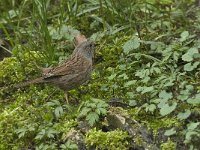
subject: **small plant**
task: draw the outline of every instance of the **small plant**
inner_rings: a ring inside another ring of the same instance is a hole
[[[108,106],[109,105],[105,102],[99,99],[93,98],[91,98],[91,101],[84,102],[82,106],[81,105],[81,110],[79,116],[80,117],[85,117],[88,122],[90,126],[92,126],[98,121],[99,121],[100,116],[102,115],[106,115],[107,111],[106,109]]]
[[[77,143],[76,145],[73,141],[69,140],[66,142],[66,143],[61,145],[60,148],[63,150],[77,150],[78,148]]]
[[[95,149],[100,149],[105,150],[103,149],[112,150],[124,150],[128,149],[127,144],[128,146],[128,140],[127,142],[128,135],[127,133],[119,130],[112,131],[108,132],[104,132],[100,130],[96,130],[96,128],[94,128],[89,131],[86,136],[86,144],[89,146],[87,147],[94,146],[97,148]]]
[[[168,141],[164,143],[161,144],[161,150],[175,150],[176,148],[176,143],[175,143],[169,139],[168,140]]]

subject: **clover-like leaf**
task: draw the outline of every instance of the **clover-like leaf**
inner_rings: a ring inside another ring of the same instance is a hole
[[[200,93],[198,94],[197,94],[193,97],[188,99],[187,102],[187,103],[195,105],[200,104]]]
[[[184,66],[184,70],[187,71],[191,71],[195,69],[196,67],[197,69],[197,67],[200,63],[198,62],[196,62],[192,65],[191,61],[190,63],[185,64]]]
[[[191,112],[190,110],[186,110],[185,112],[180,112],[177,116],[178,119],[182,120],[186,119],[190,116]]]
[[[164,116],[169,114],[176,109],[177,103],[175,102],[170,106],[169,104],[165,104],[161,107],[160,112],[161,115]]]
[[[187,129],[189,130],[193,130],[197,128],[199,126],[200,122],[191,122],[191,123],[187,125]]]
[[[198,54],[198,49],[196,47],[192,47],[194,48],[190,48],[183,56],[182,54],[182,60],[187,62],[191,62],[192,61],[195,54]]]
[[[162,90],[159,94],[159,98],[163,99],[164,100],[168,100],[172,98],[173,97],[171,92],[169,93],[168,93],[164,90]]]

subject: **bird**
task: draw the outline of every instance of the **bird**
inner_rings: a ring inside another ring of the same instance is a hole
[[[35,79],[23,82],[15,85],[14,87],[17,88],[21,88],[27,86],[31,84],[45,83],[53,85],[58,87],[65,92],[67,92],[71,90],[76,88],[90,79],[90,76],[92,71],[93,63],[93,59],[95,51],[95,43],[91,41],[87,40],[84,40],[80,41],[79,39],[78,44],[69,58],[62,63],[55,67],[51,68],[46,68],[42,69],[42,75],[39,77]]]

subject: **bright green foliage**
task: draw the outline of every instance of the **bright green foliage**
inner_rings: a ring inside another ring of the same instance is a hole
[[[172,128],[170,129],[165,131],[164,135],[169,136],[174,135],[176,132],[174,128]]]
[[[188,143],[193,142],[194,143],[198,143],[198,138],[195,137],[200,137],[200,131],[199,126],[200,122],[192,122],[188,124],[187,127],[185,137],[185,141],[183,142]]]
[[[77,150],[78,148],[78,146],[73,142],[69,140],[66,142],[66,143],[61,145],[60,148],[63,150],[67,150],[65,149],[70,150]]]
[[[89,123],[91,129],[89,133],[82,135],[89,147],[105,148],[116,149],[126,149],[130,145],[127,133],[117,130],[105,132],[100,131],[108,111],[113,110],[108,107],[107,102],[114,98],[119,99],[131,107],[123,108],[128,114],[150,130],[153,130],[155,143],[162,149],[181,149],[181,145],[189,149],[199,149],[200,131],[199,121],[200,111],[200,42],[199,38],[200,10],[193,0],[184,0],[180,1],[170,0],[132,0],[116,1],[112,0],[64,1],[52,1],[46,0],[36,1],[18,0],[7,1],[0,1],[0,52],[4,50],[12,53],[13,57],[7,58],[0,62],[0,149],[77,149],[76,143],[66,138],[69,131],[74,128],[78,130],[79,118],[84,119]],[[92,78],[88,84],[80,86],[80,90],[71,90],[69,99],[73,104],[67,104],[61,91],[49,85],[32,85],[20,90],[15,90],[11,88],[13,84],[40,76],[40,71],[37,66],[47,67],[54,66],[66,58],[73,50],[73,38],[79,31],[97,43],[94,68]]]
[[[106,115],[107,111],[106,109],[108,106],[108,104],[103,101],[99,99],[91,98],[91,101],[87,101],[83,103],[79,116],[81,117],[85,117],[85,118],[88,122],[90,126],[92,126],[97,122],[99,121],[99,117],[103,115]]]
[[[86,144],[89,146],[87,147],[94,146],[97,148],[95,149],[100,149],[105,150],[103,149],[114,150],[122,150],[120,149],[127,150],[128,148],[128,134],[125,132],[118,130],[113,131],[109,132],[104,132],[95,128],[91,130],[86,134]]]
[[[128,53],[133,50],[139,48],[140,44],[140,42],[138,38],[137,37],[133,39],[131,39],[124,44],[123,47],[124,53]]]
[[[175,150],[176,148],[176,142],[175,144],[172,140],[168,139],[168,141],[164,143],[161,144],[161,150]]]

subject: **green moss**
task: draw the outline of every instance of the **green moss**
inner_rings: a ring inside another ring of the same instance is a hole
[[[165,118],[157,119],[158,118],[150,120],[148,123],[148,127],[151,129],[153,129],[154,135],[156,135],[158,130],[158,129],[162,128],[177,127],[181,125],[181,123],[177,120],[179,119],[173,118],[163,117]]]
[[[136,144],[137,145],[141,146],[144,142],[144,140],[141,136],[137,135],[136,136],[135,138],[134,136],[134,140]]]
[[[31,51],[24,53],[20,53],[20,56],[16,57],[5,58],[4,60],[0,62],[0,85],[7,85],[13,83],[14,83],[25,80],[26,76],[25,75],[31,74],[31,76],[32,76],[38,72],[38,67],[36,70],[36,67],[34,63],[32,62],[42,62],[40,61],[42,57],[42,56],[40,57],[41,54],[38,52],[32,51]]]
[[[125,150],[128,149],[128,134],[125,132],[118,130],[108,132],[104,132],[100,130],[96,130],[96,128],[92,129],[86,134],[86,138],[85,141],[88,147],[94,146],[97,149],[117,150],[121,150],[121,149]]]
[[[175,150],[176,148],[176,143],[175,143],[169,139],[168,140],[168,141],[164,143],[162,143],[160,147],[161,147],[161,150]]]

